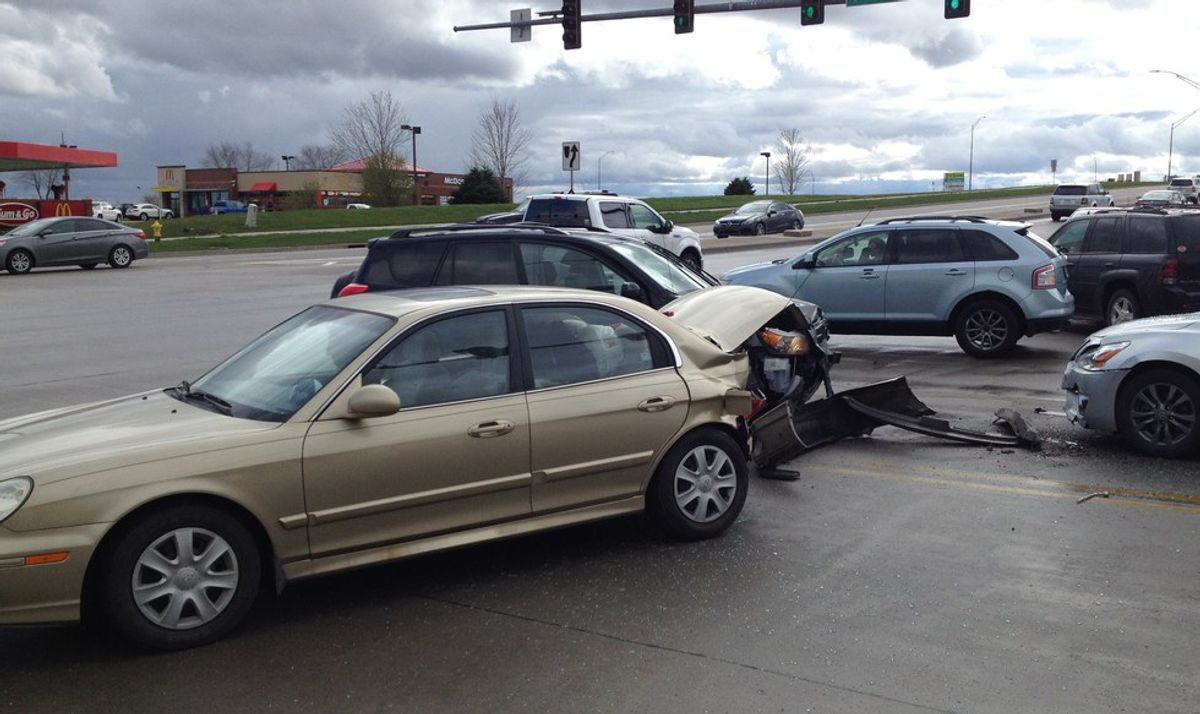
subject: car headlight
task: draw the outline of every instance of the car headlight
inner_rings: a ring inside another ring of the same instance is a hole
[[[1075,364],[1086,371],[1098,371],[1104,369],[1109,361],[1131,345],[1130,340],[1116,343],[1090,346],[1082,350],[1075,358]]]
[[[33,480],[26,476],[22,476],[0,481],[0,524],[14,513],[27,500],[33,489]]]
[[[804,355],[809,353],[811,346],[808,336],[800,334],[773,330],[765,327],[756,334],[764,346],[773,353],[787,355]]]

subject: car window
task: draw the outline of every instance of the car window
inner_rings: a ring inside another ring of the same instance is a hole
[[[961,261],[965,259],[962,246],[957,237],[958,230],[953,229],[906,229],[897,231],[894,235],[895,249],[895,264],[935,263]]]
[[[450,255],[438,276],[437,285],[485,285],[490,284],[515,285],[520,283],[512,244],[507,242],[501,243],[471,243],[452,244]]]
[[[619,294],[624,283],[632,281],[593,255],[572,248],[538,243],[522,243],[520,247],[521,258],[524,265],[527,284],[534,285],[579,288]]]
[[[76,232],[76,227],[77,221],[73,219],[65,219],[49,224],[46,228],[48,235],[69,233]]]
[[[602,222],[605,227],[616,229],[632,227],[626,211],[625,204],[618,202],[609,202],[601,201],[599,204]]]
[[[562,227],[591,227],[589,211],[586,201],[580,200],[553,198],[531,200],[525,215],[525,221],[544,223],[550,225]]]
[[[362,268],[362,274],[359,280],[374,290],[429,286],[432,282],[445,246],[444,241],[424,241],[408,243],[391,241],[370,250]]]
[[[1179,217],[1172,221],[1176,245],[1175,252],[1196,254],[1200,252],[1200,215],[1189,215]]]
[[[664,289],[678,296],[711,286],[716,283],[711,282],[673,255],[654,246],[630,241],[611,245],[611,249],[645,272],[652,280]]]
[[[528,344],[533,388],[549,388],[631,374],[665,366],[665,350],[646,328],[619,313],[600,308],[579,306],[522,308],[522,317]]]
[[[1080,252],[1084,238],[1090,225],[1091,220],[1075,220],[1067,223],[1050,237],[1050,242],[1061,254],[1075,254]]]
[[[1014,260],[1018,259],[1018,254],[1001,240],[988,232],[976,230],[961,230],[960,238],[971,258],[976,261],[989,261]]]
[[[889,231],[870,231],[846,238],[816,253],[815,263],[816,267],[829,267],[883,264],[887,257],[887,242]]]
[[[1166,222],[1160,218],[1141,216],[1130,216],[1126,225],[1126,252],[1140,254],[1165,254],[1167,249],[1167,231]]]
[[[638,204],[630,204],[629,209],[631,216],[633,227],[644,229],[657,229],[663,225],[662,219],[653,211],[649,207]]]
[[[363,384],[381,384],[390,388],[399,396],[402,409],[498,396],[512,391],[510,345],[505,311],[494,310],[450,317],[420,327],[404,336],[377,359],[363,374]]]
[[[1085,195],[1086,187],[1079,185],[1060,185],[1055,189],[1054,194],[1057,195],[1080,196]]]
[[[109,224],[99,220],[93,219],[75,219],[75,231],[104,231],[113,228]]]
[[[1084,241],[1082,252],[1087,253],[1113,253],[1120,252],[1119,218],[1097,218],[1092,223],[1092,227]]]

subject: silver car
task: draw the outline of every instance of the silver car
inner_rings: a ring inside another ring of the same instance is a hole
[[[128,268],[134,260],[147,257],[149,252],[144,231],[101,219],[86,217],[41,218],[22,225],[0,236],[0,262],[10,274],[24,274],[36,267],[77,265],[87,271],[102,262],[106,262],[114,268]]]
[[[1197,422],[1197,411],[1200,406],[1200,312],[1125,322],[1094,333],[1075,351],[1066,367],[1062,385],[1066,393],[1065,411],[1072,422],[1086,428],[1119,433],[1128,444],[1146,454],[1165,457],[1180,457],[1195,453],[1200,447],[1200,426]]]
[[[1025,224],[964,216],[895,218],[874,225],[857,227],[828,239],[797,257],[734,269],[723,276],[725,282],[759,287],[817,304],[824,311],[833,332],[845,334],[954,335],[963,351],[975,357],[999,357],[1012,349],[1020,337],[1061,328],[1074,311],[1074,299],[1066,289],[1066,258]]]

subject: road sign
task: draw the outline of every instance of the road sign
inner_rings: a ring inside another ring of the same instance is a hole
[[[953,193],[963,192],[964,188],[965,173],[961,172],[945,172],[943,180],[943,191]]]
[[[531,8],[515,10],[510,11],[510,23],[514,23],[510,29],[510,42],[526,42],[531,41],[531,26],[527,24],[521,25],[516,23],[528,23],[531,19]]]
[[[579,171],[581,166],[580,142],[576,141],[572,142],[562,142],[562,170],[567,171]]]
[[[1050,164],[1051,169],[1052,173],[1056,173],[1057,167],[1057,159],[1051,159]]]

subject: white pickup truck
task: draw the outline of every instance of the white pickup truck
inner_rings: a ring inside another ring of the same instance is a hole
[[[666,249],[697,268],[702,267],[702,252],[698,233],[688,228],[675,225],[639,199],[607,194],[544,194],[531,196],[525,204],[524,220],[560,227],[602,228],[618,234],[634,237]]]

